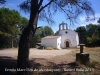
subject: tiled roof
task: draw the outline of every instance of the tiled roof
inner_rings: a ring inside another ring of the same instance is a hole
[[[47,36],[43,38],[41,39],[48,39],[59,38],[61,36]]]

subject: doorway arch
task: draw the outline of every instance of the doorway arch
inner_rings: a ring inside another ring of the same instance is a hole
[[[69,43],[70,42],[66,41],[66,47],[69,47]]]
[[[66,48],[70,47],[71,42],[70,41],[69,39],[68,39],[64,41],[64,47]]]

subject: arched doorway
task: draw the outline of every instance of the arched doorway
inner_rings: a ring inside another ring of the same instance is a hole
[[[70,47],[71,42],[69,41],[71,40],[67,39],[64,41],[64,48],[66,48]]]
[[[69,47],[69,43],[70,42],[66,41],[66,47]]]

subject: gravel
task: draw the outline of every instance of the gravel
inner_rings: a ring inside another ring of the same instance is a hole
[[[33,48],[31,48],[30,51],[30,56],[29,54],[30,59],[35,58],[49,58],[61,55],[63,55],[67,54],[71,52],[71,50],[65,50],[67,49],[59,50],[40,50]],[[16,59],[18,54],[18,48],[10,48],[8,49],[0,50],[0,56],[8,56]]]

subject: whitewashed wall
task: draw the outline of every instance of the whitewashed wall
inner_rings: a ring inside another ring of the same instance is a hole
[[[52,47],[58,49],[60,49],[60,45],[59,46],[58,43],[60,44],[62,42],[60,42],[61,38],[60,36],[59,38],[55,38],[43,39],[41,41],[41,45],[47,47]]]
[[[57,39],[57,49],[61,49],[61,37],[60,37],[58,38]]]
[[[65,48],[65,43],[64,45],[65,40],[70,40],[69,47],[77,47],[78,43],[77,33],[74,31],[68,29],[68,30],[61,30],[60,29],[59,34],[61,37],[61,47],[64,48]],[[67,31],[69,33],[66,34],[65,32]]]
[[[77,45],[79,45],[79,37],[77,32],[76,37]]]

